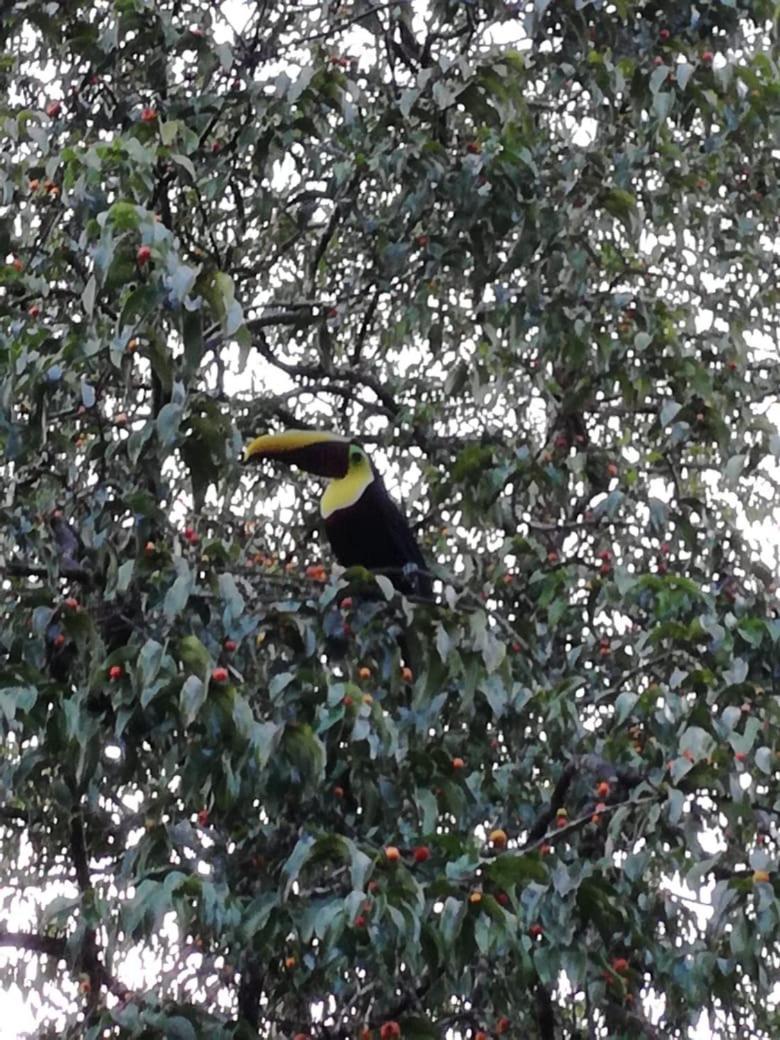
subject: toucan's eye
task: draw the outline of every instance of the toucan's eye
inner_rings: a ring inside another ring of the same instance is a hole
[[[354,464],[359,463],[362,459],[363,455],[360,449],[351,449],[350,454],[350,461]]]

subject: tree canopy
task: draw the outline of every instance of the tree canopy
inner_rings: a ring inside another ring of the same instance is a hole
[[[65,4],[6,0],[0,19],[0,437],[4,449],[0,544],[0,936],[5,977],[31,1002],[39,1037],[485,1040],[489,1038],[686,1037],[705,1024],[716,1038],[778,1036],[780,729],[776,537],[778,432],[778,6],[768,0],[693,3],[453,0],[336,3],[109,0]],[[339,431],[364,444],[414,527],[436,580],[435,604],[399,595],[388,578],[335,568],[316,513],[321,481],[276,467],[242,468],[241,448],[252,435],[293,426]]]

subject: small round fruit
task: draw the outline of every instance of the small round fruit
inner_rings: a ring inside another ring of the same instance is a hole
[[[530,936],[535,939],[540,938],[543,934],[543,927],[539,923],[535,923],[530,926],[529,931]]]
[[[607,798],[610,793],[611,789],[609,782],[605,781],[600,781],[596,787],[596,795],[601,799]]]
[[[117,681],[121,679],[124,674],[124,670],[121,665],[114,665],[109,668],[108,676],[110,681]]]
[[[219,684],[225,683],[228,679],[228,672],[226,668],[222,667],[213,668],[211,675],[212,681]]]
[[[659,32],[659,38],[663,43],[669,40],[671,36],[671,31],[667,28],[662,28]]]
[[[489,840],[490,844],[497,848],[505,848],[508,840],[506,831],[501,828],[496,828],[489,833]]]
[[[156,546],[155,542],[150,540],[145,544],[144,548],[144,552],[147,557],[153,556],[156,552]]]
[[[413,681],[413,673],[411,668],[407,667],[403,667],[401,670],[401,678],[403,682],[408,684]]]
[[[392,1020],[384,1023],[380,1028],[380,1040],[398,1040],[401,1036],[401,1027],[397,1021]]]
[[[400,850],[395,846],[387,846],[384,850],[384,854],[387,861],[392,863],[400,861],[401,855]]]
[[[465,764],[463,758],[457,756],[452,759],[451,763],[453,770],[460,770],[464,768]]]
[[[46,113],[50,118],[55,119],[61,114],[61,102],[54,100],[48,103],[46,107]]]
[[[497,1021],[495,1030],[498,1035],[502,1035],[508,1031],[511,1025],[510,1019],[506,1016],[501,1016]]]
[[[145,265],[150,261],[152,254],[151,248],[147,245],[142,245],[138,247],[136,254],[136,260],[139,265]]]
[[[155,108],[151,106],[147,106],[142,109],[141,116],[141,121],[147,123],[153,123],[157,118],[157,112]]]
[[[358,677],[362,680],[366,680],[370,678],[372,674],[370,668],[364,666],[358,669]]]
[[[414,861],[418,863],[426,862],[430,857],[431,854],[428,846],[419,846],[414,849],[413,854]]]
[[[223,644],[224,650],[229,653],[233,653],[237,650],[238,646],[237,642],[231,639],[226,639]]]
[[[65,599],[64,606],[69,610],[73,611],[77,611],[80,607],[79,600],[72,596]]]
[[[285,968],[289,970],[294,969],[297,963],[295,956],[287,956],[284,961]]]
[[[468,897],[469,903],[476,905],[482,902],[482,892],[479,890],[475,890],[470,892]]]
[[[197,816],[197,821],[200,826],[203,827],[207,826],[209,822],[209,811],[205,808],[198,811]]]
[[[353,601],[352,597],[345,597],[341,602],[340,606],[342,610],[347,610],[351,609],[353,605]]]
[[[53,640],[53,645],[56,649],[60,649],[65,645],[66,639],[65,635],[62,633],[58,633]]]
[[[701,60],[706,64],[710,64],[714,59],[714,52],[707,50],[701,53]]]
[[[623,975],[628,974],[630,967],[629,961],[623,957],[613,958],[611,965],[612,969],[616,974]]]

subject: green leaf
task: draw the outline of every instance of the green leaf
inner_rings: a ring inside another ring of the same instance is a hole
[[[531,854],[521,854],[503,853],[485,868],[485,873],[494,883],[503,888],[509,887],[515,884],[523,885],[533,881],[542,883],[547,880],[547,871],[537,855]]]
[[[172,620],[183,612],[193,589],[194,579],[186,564],[182,560],[182,571],[177,577],[165,596],[163,607],[164,614],[168,620]]]
[[[206,699],[207,689],[206,683],[195,675],[190,675],[186,679],[182,687],[180,699],[180,708],[185,726],[191,725],[199,713]]]

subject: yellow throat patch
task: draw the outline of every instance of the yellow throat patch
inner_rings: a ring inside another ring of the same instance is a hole
[[[320,502],[320,508],[321,516],[326,519],[338,511],[348,508],[356,503],[367,488],[375,478],[370,462],[362,449],[354,444],[350,449],[348,474],[344,477],[332,480],[327,486]]]

